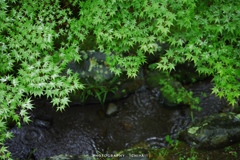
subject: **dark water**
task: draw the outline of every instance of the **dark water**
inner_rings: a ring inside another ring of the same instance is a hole
[[[75,105],[66,109],[63,113],[56,112],[49,102],[43,99],[35,101],[37,107],[33,112],[33,122],[29,125],[25,125],[20,129],[15,127],[11,129],[15,136],[13,140],[7,142],[9,149],[12,153],[13,158],[26,159],[31,155],[38,160],[42,158],[48,157],[61,154],[79,155],[84,154],[91,155],[97,152],[106,153],[110,153],[124,149],[144,141],[150,147],[162,147],[166,146],[165,136],[169,135],[174,139],[178,132],[188,126],[191,121],[189,108],[185,107],[181,107],[173,109],[166,108],[163,104],[160,92],[156,89],[147,89],[144,87],[127,98],[113,103],[120,107],[118,114],[112,117],[105,117],[101,116],[103,108],[99,105],[86,105],[88,106]],[[194,94],[200,96],[201,101],[200,105],[203,109],[202,112],[194,112],[195,118],[200,118],[204,116],[218,112],[226,105],[225,102],[220,100],[210,93],[211,83],[201,83],[190,88]],[[202,92],[206,93],[206,96],[202,96]]]

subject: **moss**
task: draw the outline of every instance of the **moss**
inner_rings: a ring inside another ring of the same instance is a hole
[[[240,143],[232,146],[230,146],[231,150],[228,149],[228,150],[224,148],[216,150],[204,150],[192,148],[192,147],[183,142],[179,142],[169,147],[158,149],[153,149],[149,150],[149,158],[152,159],[156,159],[159,157],[163,160],[206,160],[219,159],[223,159],[240,160],[237,158],[240,154]]]
[[[200,128],[198,127],[192,127],[188,129],[188,133],[193,134],[197,133],[195,132]]]
[[[159,87],[159,83],[160,79],[167,79],[168,77],[166,73],[164,72],[155,71],[151,71],[147,74],[146,79],[146,84],[150,87],[152,88]]]

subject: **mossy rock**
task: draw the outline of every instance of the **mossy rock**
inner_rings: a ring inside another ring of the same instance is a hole
[[[79,78],[81,82],[85,85],[85,89],[77,91],[69,96],[73,104],[79,103],[83,103],[85,101],[85,103],[99,103],[98,95],[102,98],[106,96],[106,101],[118,100],[125,97],[129,94],[140,88],[144,82],[143,76],[141,75],[133,79],[128,78],[125,74],[118,76],[114,75],[110,70],[108,64],[105,63],[106,57],[104,53],[92,50],[94,51],[81,52],[82,57],[82,61],[79,63],[75,62],[71,62],[67,67],[67,69],[71,69],[74,72],[79,74]],[[87,100],[82,100],[84,96],[89,96]],[[105,95],[106,91],[107,95]]]
[[[202,118],[202,119],[194,123],[188,128],[183,132],[180,135],[180,139],[183,139],[193,147],[201,148],[206,149],[213,149],[222,148],[228,146],[232,144],[240,141],[240,114],[237,114],[229,112],[230,113],[222,113],[216,114]]]
[[[148,87],[153,88],[158,87],[159,89],[160,85],[159,86],[160,79],[165,79],[165,80],[169,79],[169,75],[168,77],[167,72],[158,71],[154,70],[149,70],[146,76],[146,83]]]

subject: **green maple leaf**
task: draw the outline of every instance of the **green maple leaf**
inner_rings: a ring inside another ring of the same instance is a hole
[[[31,100],[29,97],[27,100],[26,98],[23,104],[22,103],[22,108],[29,110],[33,109],[33,105],[31,104]]]
[[[39,96],[40,97],[43,93],[42,89],[40,89],[34,88],[31,92],[30,90],[31,94],[32,94],[36,97]]]
[[[118,76],[120,76],[120,75],[122,72],[120,68],[110,68],[111,71]]]
[[[179,26],[180,24],[180,29],[182,29],[182,28],[185,24],[185,22],[183,21],[178,21]]]
[[[172,26],[174,24],[170,21],[165,21],[165,23],[168,28]]]
[[[148,49],[147,45],[143,44],[144,45],[141,45],[140,49],[144,51],[145,52],[149,51],[148,50]]]
[[[5,136],[7,140],[8,139],[13,138],[14,137],[12,133],[13,132],[6,132]]]
[[[51,102],[54,106],[58,106],[61,102],[61,99],[56,97],[54,97]]]
[[[149,19],[153,19],[155,17],[154,13],[149,13],[148,16]]]
[[[85,35],[80,33],[80,34],[77,35],[80,41],[84,41],[86,38],[86,36]]]
[[[168,58],[172,58],[174,55],[174,51],[172,49],[168,49],[167,52],[167,54],[166,54]]]
[[[26,124],[27,123],[31,122],[31,119],[30,118],[32,117],[28,116],[24,116],[23,120]]]
[[[170,21],[168,21],[168,23],[172,23],[170,22],[176,19],[176,15],[171,12],[166,12],[165,15],[166,18],[170,19]],[[167,23],[167,21],[165,22]],[[172,25],[173,24],[171,24],[171,25]]]
[[[43,50],[47,48],[47,45],[45,43],[41,43],[40,46],[42,50],[43,48]]]
[[[150,42],[154,42],[156,38],[157,37],[151,36],[148,37],[148,38]]]
[[[189,53],[184,54],[186,55],[186,60],[192,60],[192,56],[194,56],[192,54],[188,52]]]
[[[216,62],[212,59],[209,59],[208,61],[209,65],[213,66],[215,63]]]
[[[61,112],[65,110],[66,106],[62,105],[58,107],[57,106],[57,111],[60,111]]]
[[[59,96],[63,97],[67,95],[69,93],[69,89],[62,89],[64,90],[60,91]],[[63,88],[68,88],[68,86],[67,84],[66,87]]]
[[[169,63],[168,66],[169,71],[171,72],[171,70],[175,70],[175,65],[173,63]]]
[[[132,41],[128,41],[127,44],[132,47],[134,44],[134,42]]]
[[[56,95],[55,96],[59,94],[59,89],[53,89],[52,91],[52,95]]]
[[[217,72],[220,76],[221,78],[225,73],[226,72],[222,69],[218,70]]]
[[[2,10],[0,12],[0,19],[5,19],[6,17],[6,11]]]
[[[19,115],[23,117],[27,115],[27,111],[25,109],[21,109],[19,114],[21,114]]]
[[[219,93],[219,89],[217,87],[213,87],[212,90],[212,94],[216,94],[217,95]]]
[[[238,102],[234,99],[230,99],[232,100],[229,100],[229,102],[231,106],[235,106],[237,103]]]
[[[175,38],[170,36],[169,38],[168,36],[168,41],[171,45],[175,46],[173,45],[177,44],[177,42]]]
[[[220,98],[224,97],[224,92],[223,91],[219,91],[217,94]]]
[[[18,122],[19,122],[20,118],[19,119],[19,115],[15,114],[12,116],[13,121]]]
[[[196,65],[197,62],[199,62],[199,57],[197,56],[192,56],[192,59]]]
[[[63,97],[60,101],[61,105],[66,106],[67,106],[70,101],[68,97]]]
[[[208,69],[205,67],[197,67],[197,70],[199,74],[206,73],[207,73]]]
[[[157,69],[163,70],[167,70],[167,66],[160,63],[157,63]]]
[[[113,40],[113,36],[112,35],[108,35],[107,38],[107,42],[111,42]]]
[[[115,33],[114,31],[114,36],[119,39],[123,38],[122,37],[122,34],[117,31]]]
[[[177,42],[178,45],[181,46],[185,43],[184,42],[182,39],[179,39]]]
[[[160,62],[164,63],[162,64],[167,64],[168,62],[168,58],[164,57],[162,57]]]
[[[165,23],[164,19],[160,18],[158,18],[157,21],[157,25],[158,25],[162,26],[163,24],[164,21]]]

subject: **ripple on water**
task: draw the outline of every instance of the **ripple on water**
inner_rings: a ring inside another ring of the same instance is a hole
[[[36,127],[29,127],[25,129],[24,129],[21,135],[21,140],[23,144],[30,146],[35,146],[36,144],[43,143],[43,142],[45,139],[41,129],[40,129]]]
[[[23,143],[22,142],[22,138],[24,134],[22,132],[22,128],[20,129],[16,127],[15,127],[10,130],[14,136],[14,138],[12,139],[7,140],[5,144],[6,144],[7,147],[8,145],[8,150],[11,152],[12,156],[12,158],[17,159],[26,159],[32,151],[33,150],[31,146],[26,145]]]
[[[150,137],[146,139],[145,142],[150,149],[150,147],[153,148],[161,148],[166,146],[166,142],[165,138],[161,137]]]
[[[77,154],[91,155],[96,153],[97,149],[95,142],[91,136],[87,133],[85,133],[82,131],[74,129],[66,131],[60,136],[62,137],[60,141],[59,139],[58,145],[63,147],[60,149],[63,153],[65,151],[66,154],[76,155]]]
[[[31,154],[32,149],[29,147],[21,143],[19,143],[16,141],[12,142],[11,140],[11,142],[7,142],[6,145],[6,146],[10,146],[12,147],[8,147],[8,149],[11,153],[13,159],[21,159],[19,160],[23,159],[22,160],[27,158],[29,155],[30,152]]]
[[[130,106],[132,103],[132,107],[134,107],[137,114],[135,115],[143,116],[147,116],[152,115],[155,111],[156,107],[155,98],[156,98],[151,91],[145,89],[141,89],[141,90],[136,91],[134,95],[131,95],[133,96],[129,98],[128,102],[130,102]]]
[[[120,107],[119,112],[116,116],[101,119],[95,114],[100,106],[96,106],[92,105],[84,107],[71,107],[61,114],[54,111],[51,112],[51,117],[53,117],[53,123],[51,128],[43,128],[35,126],[25,126],[21,129],[13,130],[15,137],[12,142],[7,143],[11,146],[9,149],[15,157],[21,158],[28,155],[27,153],[32,152],[34,148],[38,149],[34,153],[35,159],[39,159],[61,154],[69,154],[73,155],[86,154],[90,155],[99,151],[102,147],[102,154],[107,152],[109,148],[113,150],[121,150],[141,142],[145,142],[150,146],[156,148],[160,148],[167,145],[165,138],[166,135],[170,135],[172,139],[178,131],[188,126],[190,121],[188,111],[184,115],[178,110],[170,110],[162,106],[163,105],[162,101],[159,102],[158,98],[160,94],[158,90],[150,91],[143,89],[130,96],[127,99],[117,102]],[[215,108],[210,106],[220,105],[207,91],[207,97],[202,97],[200,98],[202,106],[207,108],[203,113],[209,113],[215,110]],[[52,108],[49,104],[46,109],[41,109],[41,115],[50,114],[49,112]],[[202,91],[201,86],[192,91],[197,95]],[[36,113],[40,114],[38,110]],[[50,132],[52,130],[55,132]]]
[[[173,136],[174,137],[176,137],[178,133],[188,127],[191,122],[191,118],[189,116],[185,115],[181,115],[181,110],[175,110],[172,114],[170,121],[172,121],[172,124],[171,129],[169,134]]]
[[[8,141],[7,141],[6,145],[9,146],[9,150],[11,153],[13,158],[24,159],[24,160],[28,158],[29,156],[33,155],[38,157],[39,153],[43,151],[41,150],[46,143],[47,145],[50,138],[50,133],[44,128],[29,125],[25,125],[20,128],[15,127],[10,130],[13,133],[14,137],[14,138]]]

